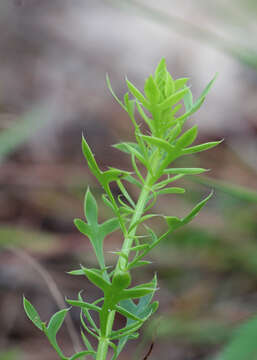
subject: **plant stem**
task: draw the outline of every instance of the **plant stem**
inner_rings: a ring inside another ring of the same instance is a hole
[[[109,342],[109,337],[111,333],[114,320],[115,316],[115,311],[109,311],[109,309],[107,307],[105,310],[105,314],[103,314],[104,317],[105,315],[107,319],[105,328],[99,340],[96,357],[96,360],[105,360],[107,356],[108,352]]]
[[[134,238],[134,236],[136,232],[137,226],[134,226],[141,217],[144,211],[146,201],[150,191],[148,185],[150,181],[147,181],[146,182],[139,197],[135,210],[134,214],[131,221],[130,228],[132,228],[132,230],[128,232],[128,236],[124,239],[124,242],[122,248],[122,252],[125,256],[129,256],[130,249],[132,245]],[[118,263],[119,267],[121,268],[125,268],[126,264],[126,260],[124,257],[120,257]],[[149,180],[151,176],[148,176]]]
[[[160,160],[159,157],[159,151],[157,150],[152,163],[152,171],[147,173],[145,182],[137,202],[134,213],[129,226],[130,230],[129,229],[126,236],[125,236],[121,252],[128,258],[133,243],[137,228],[137,225],[135,225],[140,219],[145,209],[145,205],[153,184],[154,178],[152,174],[154,174]],[[96,360],[106,360],[108,352],[109,342],[109,337],[111,333],[115,315],[115,311],[110,309],[108,302],[103,306],[102,313],[100,317],[100,321],[102,330],[98,345],[97,351]],[[117,262],[115,271],[118,271],[120,269],[126,269],[127,261],[124,256],[120,256]]]

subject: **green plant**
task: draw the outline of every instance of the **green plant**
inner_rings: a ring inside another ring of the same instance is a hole
[[[47,337],[62,360],[73,360],[90,355],[97,360],[106,360],[110,347],[113,351],[112,360],[117,359],[128,340],[136,338],[140,327],[157,309],[158,303],[152,299],[157,288],[156,274],[151,281],[140,285],[131,286],[131,272],[134,268],[146,265],[150,262],[145,260],[145,256],[174,230],[189,223],[199,212],[211,196],[211,194],[194,207],[190,213],[183,218],[152,213],[151,210],[160,194],[184,194],[185,188],[169,186],[175,181],[187,175],[204,173],[205,169],[199,168],[173,168],[170,164],[180,157],[209,149],[217,145],[220,141],[191,146],[197,135],[197,125],[181,133],[187,119],[200,108],[215,79],[210,82],[198,100],[194,103],[192,94],[187,84],[188,78],[173,79],[167,70],[165,60],[162,59],[156,69],[154,76],[150,75],[145,82],[144,95],[127,79],[128,92],[124,95],[124,103],[119,100],[113,91],[108,78],[107,83],[112,94],[129,116],[135,129],[135,142],[123,142],[114,146],[131,157],[133,172],[110,168],[106,171],[101,171],[86,140],[82,137],[82,150],[91,171],[104,190],[102,199],[115,216],[101,224],[98,223],[98,208],[96,200],[88,187],[84,203],[85,220],[75,219],[75,224],[79,231],[90,239],[99,265],[97,269],[84,267],[70,272],[71,275],[83,275],[103,292],[103,296],[92,303],[84,301],[80,292],[77,300],[66,300],[69,305],[81,308],[80,317],[83,329],[81,333],[86,349],[68,358],[64,356],[57,343],[56,335],[69,309],[60,310],[50,320],[48,325],[40,320],[38,313],[28,300],[24,298],[24,308],[29,318]],[[120,251],[115,252],[117,259],[116,267],[110,268],[105,262],[103,243],[105,236],[119,229],[122,234],[123,241]],[[144,222],[156,216],[163,218],[167,226],[165,233],[158,235]],[[125,327],[118,330],[112,330],[116,313],[123,315],[127,321]],[[140,189],[137,201],[129,194],[127,182]],[[141,132],[142,126],[135,119],[135,108],[149,129],[147,133]],[[120,189],[121,195],[115,198],[110,186],[114,181]],[[84,331],[98,340],[97,350],[94,349]],[[95,323],[90,312],[98,313],[99,323]],[[184,103],[185,113],[177,115]],[[133,299],[139,299],[136,304]]]

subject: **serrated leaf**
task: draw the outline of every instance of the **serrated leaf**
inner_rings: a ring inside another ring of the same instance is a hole
[[[151,74],[145,82],[145,84],[144,88],[145,94],[150,102],[150,103],[155,104],[157,104],[160,98],[160,92]]]
[[[192,144],[194,142],[195,138],[196,140],[198,129],[196,124],[195,126],[188,130],[177,140],[176,145],[177,147],[182,148],[183,148]]]
[[[182,150],[182,155],[192,154],[207,150],[212,148],[216,146],[222,142],[223,141],[216,141],[214,142],[210,142],[198,145],[191,147],[186,148]]]
[[[38,329],[42,331],[43,329],[42,324],[42,320],[41,322],[40,317],[38,313],[32,304],[24,297],[23,298],[23,303],[24,309],[28,317]]]

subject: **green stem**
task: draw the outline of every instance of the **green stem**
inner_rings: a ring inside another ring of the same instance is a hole
[[[159,152],[157,149],[156,154],[153,160],[152,165],[152,173],[149,172],[148,173],[143,187],[137,202],[133,216],[131,220],[129,228],[130,228],[125,236],[122,248],[122,252],[125,256],[129,257],[130,250],[132,246],[136,232],[137,228],[135,225],[140,219],[145,210],[145,207],[150,190],[154,179],[152,174],[155,170],[159,163]],[[105,360],[108,354],[108,350],[110,342],[109,338],[111,334],[115,315],[115,311],[110,309],[109,303],[108,299],[105,299],[105,303],[103,306],[102,311],[100,315],[101,331],[101,336],[99,340],[97,351],[96,360]],[[120,269],[126,269],[127,262],[124,256],[120,256],[117,263],[115,271],[117,271]]]
[[[131,220],[129,228],[133,230],[129,231],[124,240],[121,252],[125,256],[120,256],[117,263],[115,271],[121,269],[126,269],[127,263],[126,257],[128,258],[133,243],[137,228],[135,225],[140,219],[145,209],[145,205],[152,186],[155,178],[153,174],[156,172],[156,169],[160,161],[159,155],[159,151],[157,149],[156,153],[153,159],[151,173],[149,170],[144,184],[137,203],[135,209],[133,216]]]
[[[106,360],[108,352],[109,342],[110,342],[109,338],[111,334],[113,324],[115,316],[115,311],[109,311],[108,307],[107,306],[104,310],[104,314],[101,315],[106,318],[107,318],[106,324],[104,327],[103,331],[99,340],[96,357],[96,360]]]

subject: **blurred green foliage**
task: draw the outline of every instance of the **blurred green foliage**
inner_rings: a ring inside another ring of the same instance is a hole
[[[0,360],[22,360],[22,356],[19,350],[15,349],[11,349],[13,350],[3,351],[5,352],[0,352]]]
[[[30,111],[16,120],[15,124],[11,127],[0,132],[0,162],[9,154],[16,150],[19,146],[23,144],[38,130],[44,125],[46,117],[46,113],[44,109],[39,109],[39,108]],[[0,118],[1,120],[1,113]]]

